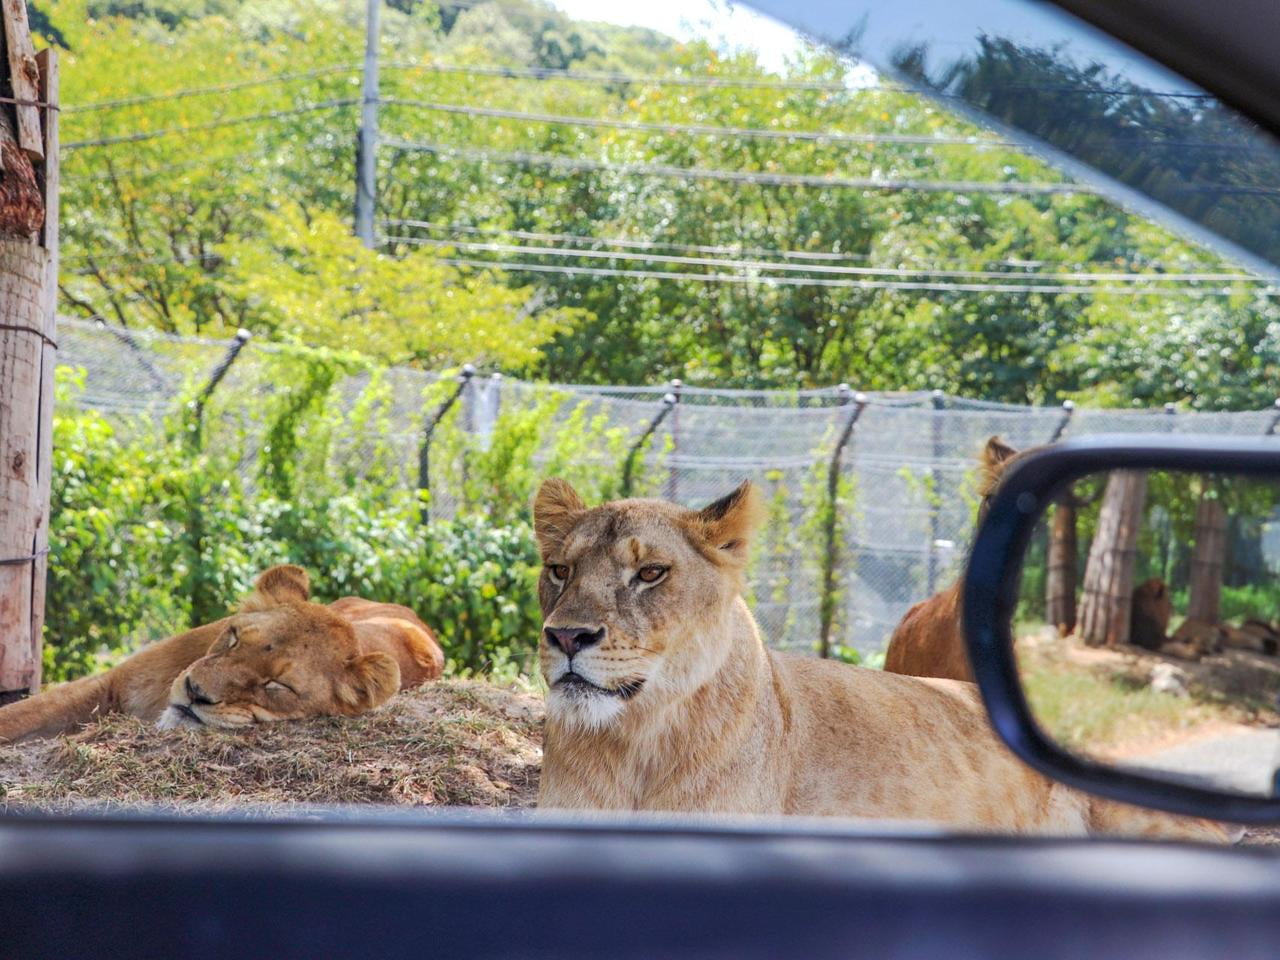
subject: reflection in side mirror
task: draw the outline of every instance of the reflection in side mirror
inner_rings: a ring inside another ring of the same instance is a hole
[[[1089,473],[1059,492],[1037,522],[1022,562],[1013,633],[1018,675],[1033,717],[1045,734],[1076,757],[1168,781],[1249,796],[1275,797],[1280,776],[1280,622],[1280,479],[1250,475],[1151,469]]]

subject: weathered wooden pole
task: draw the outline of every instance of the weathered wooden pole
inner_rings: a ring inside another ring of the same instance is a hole
[[[1115,471],[1109,476],[1102,502],[1096,533],[1092,542],[1086,567],[1082,601],[1079,615],[1080,635],[1087,644],[1113,646],[1127,643],[1129,639],[1131,606],[1138,533],[1144,512],[1147,482],[1146,473],[1135,471]]]
[[[48,542],[58,245],[58,207],[57,60],[53,50],[34,55],[24,0],[2,0],[4,56],[0,58],[0,703],[17,699],[39,688]]]

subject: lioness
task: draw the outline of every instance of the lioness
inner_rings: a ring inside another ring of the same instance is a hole
[[[169,727],[183,725],[235,728],[263,722],[327,715],[357,715],[380,705],[398,691],[441,676],[444,656],[430,629],[408,608],[347,597],[326,606],[309,601],[309,579],[304,569],[280,564],[261,573],[237,614],[150,645],[104,673],[65,683],[28,699],[0,708],[0,742],[63,733],[106,713],[122,712]]]
[[[946,678],[969,681],[974,679],[963,640],[960,605],[963,582],[958,581],[946,589],[912,606],[895,629],[886,650],[884,668],[888,672],[921,677]],[[979,473],[979,494],[981,498],[978,515],[979,523],[984,518],[990,499],[1005,469],[1020,453],[993,435],[987,442],[980,456]]]
[[[548,688],[540,803],[541,807],[841,816],[930,821],[964,829],[1072,834],[1115,832],[1223,840],[1219,826],[1128,807],[1056,785],[1023,765],[993,737],[973,684],[901,676],[820,659],[780,655],[766,648],[741,593],[749,541],[763,514],[759,495],[749,483],[698,512],[658,500],[622,500],[589,509],[568,483],[550,478],[535,497],[535,530],[543,561],[538,594],[545,617],[539,657]]]

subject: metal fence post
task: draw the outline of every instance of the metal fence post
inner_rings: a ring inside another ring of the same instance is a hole
[[[1280,398],[1277,398],[1274,402],[1273,406],[1276,411],[1264,435],[1271,436],[1275,435],[1278,428],[1280,428]]]
[[[634,465],[639,452],[662,423],[675,407],[678,399],[675,394],[669,392],[663,396],[661,408],[630,448],[625,459],[620,484],[620,496],[629,497],[632,491]]]
[[[186,527],[191,557],[188,597],[192,625],[208,622],[209,618],[216,618],[217,599],[210,577],[205,568],[203,552],[204,542],[204,492],[200,487],[202,476],[201,472],[194,472],[188,494]],[[223,358],[212,372],[208,381],[192,403],[192,417],[187,438],[192,454],[201,454],[204,448],[204,415],[207,404],[250,338],[249,331],[240,329]]]
[[[670,394],[674,399],[670,410],[671,416],[672,452],[669,468],[666,495],[666,499],[676,502],[678,494],[678,484],[676,460],[678,456],[680,444],[680,423],[679,406],[682,394],[683,384],[680,379],[671,379],[670,384]]]
[[[443,418],[457,402],[475,375],[477,369],[471,364],[464,364],[458,376],[457,385],[453,393],[437,408],[424,426],[422,438],[419,450],[417,491],[421,494],[430,492],[429,453],[434,431]],[[419,515],[421,524],[430,522],[430,506],[429,497],[421,498]]]
[[[1063,414],[1048,442],[1055,443],[1060,440],[1066,431],[1070,423],[1074,413],[1075,405],[1071,400],[1065,400],[1062,405]]]
[[[932,457],[930,501],[930,526],[928,550],[927,579],[927,596],[936,593],[938,574],[937,542],[939,538],[939,504],[941,493],[941,474],[937,466],[942,454],[942,412],[945,408],[945,393],[941,390],[934,390],[930,396],[934,412],[932,419]]]
[[[853,407],[832,451],[828,467],[826,514],[824,518],[824,540],[823,579],[820,603],[820,636],[819,655],[824,658],[829,658],[832,650],[831,635],[836,605],[836,570],[839,553],[836,540],[839,481],[844,450],[850,441],[856,424],[866,406],[867,399],[864,393],[852,394]],[[842,401],[841,406],[849,405],[850,391],[846,383],[838,387]]]
[[[246,330],[240,329],[220,363],[213,370],[208,381],[192,404],[193,419],[190,428],[189,438],[194,452],[203,452],[203,422],[206,405],[252,335]]]

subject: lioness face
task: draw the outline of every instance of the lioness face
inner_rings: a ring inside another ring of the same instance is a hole
[[[225,629],[206,654],[177,677],[170,690],[170,703],[160,721],[161,727],[200,726],[239,728],[259,723],[328,715],[355,715],[383,703],[400,688],[399,668],[394,659],[382,653],[361,654],[351,624],[319,604],[309,602],[305,574],[296,567],[275,567],[263,574],[241,613],[227,619]],[[286,580],[279,571],[291,571]],[[292,571],[302,576],[300,583]]]
[[[549,688],[547,714],[562,721],[598,728],[612,724],[630,710],[649,709],[705,683],[726,653],[704,639],[740,593],[749,536],[761,514],[756,493],[748,483],[699,512],[658,500],[624,500],[589,509],[567,483],[552,478],[544,483],[535,501],[535,528],[543,561],[538,594],[545,619],[540,644],[540,665]]]

